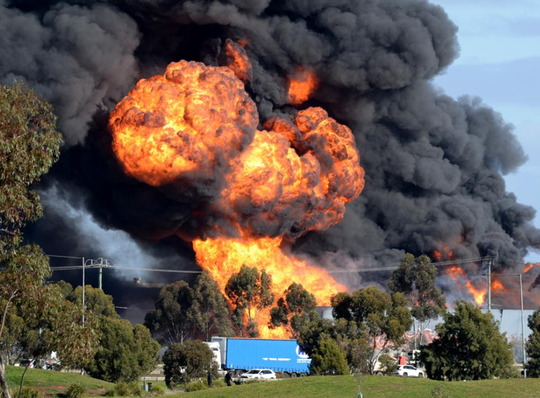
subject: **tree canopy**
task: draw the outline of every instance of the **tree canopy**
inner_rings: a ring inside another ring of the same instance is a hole
[[[246,332],[249,337],[257,337],[258,333],[256,320],[260,310],[267,308],[273,304],[275,296],[271,289],[271,276],[263,270],[260,273],[256,267],[251,268],[244,265],[238,273],[232,275],[227,284],[225,290],[227,295],[234,305],[233,321],[242,336]],[[247,316],[247,326],[244,320]]]
[[[217,365],[214,360],[214,355],[211,349],[205,344],[198,340],[189,341],[184,344],[174,344],[169,347],[163,358],[166,385],[173,388],[175,385],[184,384],[196,378],[204,378],[210,371],[217,377]]]
[[[444,314],[444,322],[436,326],[438,337],[433,340],[431,344],[424,346],[421,351],[420,359],[425,365],[428,377],[439,380],[471,380],[490,379],[494,377],[509,377],[512,373],[513,356],[510,345],[507,341],[505,335],[500,333],[498,325],[490,313],[483,314],[481,309],[468,302],[456,301],[453,313],[449,312]]]
[[[430,258],[425,255],[416,258],[411,254],[406,254],[401,261],[399,266],[392,274],[388,284],[391,291],[403,293],[407,297],[411,312],[418,325],[418,329],[421,337],[430,319],[436,319],[445,309],[445,297],[436,286],[437,270],[431,262]]]
[[[527,369],[527,376],[534,377],[540,377],[540,309],[537,309],[528,319],[528,325],[532,332],[526,344],[526,350],[528,358]]]
[[[402,344],[405,332],[409,330],[412,324],[411,314],[407,306],[407,301],[403,294],[399,293],[388,294],[373,286],[355,291],[351,294],[345,293],[339,293],[332,298],[333,313],[335,318],[354,322],[367,333],[371,345],[368,363],[369,372],[373,373],[377,359],[384,350],[390,345],[398,346]]]
[[[195,322],[195,316],[193,308],[194,292],[186,281],[178,281],[162,288],[155,304],[155,310],[147,314],[145,318],[145,324],[153,334],[169,345],[176,343],[182,343],[192,334]]]
[[[314,295],[309,292],[300,284],[292,283],[278,300],[276,306],[271,309],[270,314],[270,328],[282,326],[286,327],[290,335],[297,336],[302,327],[305,322],[309,321],[310,316],[316,307],[316,299]]]
[[[201,275],[197,278],[193,287],[193,315],[196,327],[206,340],[210,341],[211,336],[215,334],[226,337],[234,334],[229,317],[229,309],[226,300],[220,291],[219,287],[207,271],[203,271]]]

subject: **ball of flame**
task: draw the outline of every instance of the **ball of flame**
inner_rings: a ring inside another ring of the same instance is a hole
[[[207,184],[217,180],[223,170],[227,169],[231,158],[235,157],[252,140],[258,121],[258,114],[255,105],[244,89],[243,83],[237,79],[230,69],[207,66],[201,63],[181,61],[169,65],[164,74],[141,80],[131,92],[116,107],[110,115],[110,125],[113,135],[113,149],[125,171],[139,180],[153,186],[159,186],[179,181],[193,185],[202,180]]]

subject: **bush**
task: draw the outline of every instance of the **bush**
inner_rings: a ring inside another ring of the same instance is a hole
[[[213,382],[213,386],[211,387],[215,388],[226,387],[226,385],[225,381],[221,380],[214,380]]]
[[[212,351],[207,345],[202,342],[197,340],[189,341],[184,344],[174,344],[169,347],[163,358],[165,378],[166,383],[169,388],[179,384],[186,384],[195,379],[201,379],[206,380],[209,370],[213,373],[215,380],[218,376],[217,369],[217,365],[214,361],[214,356]]]
[[[106,396],[113,397],[138,396],[142,396],[142,390],[137,382],[128,383],[124,382],[118,382],[113,388],[107,392]]]
[[[161,396],[165,394],[165,390],[162,386],[153,384],[149,389],[149,393],[150,392],[152,396]]]
[[[346,375],[350,374],[345,353],[339,346],[336,341],[328,337],[323,337],[320,341],[319,345],[314,352],[310,366],[310,370],[317,375]]]
[[[73,385],[72,383],[64,394],[64,398],[82,398],[86,393],[87,389],[83,385],[78,383],[74,383]]]
[[[11,397],[14,398],[43,398],[43,394],[40,391],[30,388],[23,387],[22,394],[19,394],[19,388],[14,388],[16,389],[11,390]]]
[[[379,358],[380,368],[386,375],[392,375],[397,370],[399,365],[398,363],[394,358],[387,354],[384,354]]]
[[[199,380],[197,381],[193,381],[186,384],[185,391],[187,392],[191,392],[203,390],[207,388],[207,385],[203,382]]]

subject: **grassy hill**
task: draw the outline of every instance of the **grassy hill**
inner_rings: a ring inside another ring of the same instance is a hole
[[[113,384],[97,379],[92,378],[88,376],[82,376],[78,374],[60,372],[36,369],[29,369],[25,378],[25,387],[31,387],[36,389],[42,391],[45,396],[55,396],[59,393],[63,393],[72,383],[80,383],[86,387],[89,396],[103,395],[108,389],[112,388]],[[10,388],[18,387],[24,368],[20,367],[7,366],[6,371],[7,378]]]
[[[326,377],[313,377],[279,380],[239,386],[216,388],[197,392],[170,394],[166,398],[276,398],[305,398],[356,398],[360,383],[364,398],[433,398],[431,393],[436,386],[442,385],[449,398],[540,398],[540,379],[520,379],[459,382],[438,382],[426,379],[421,379],[390,377],[365,377],[361,379],[350,376],[328,376]],[[46,396],[54,396],[65,391],[72,383],[81,383],[87,387],[89,396],[103,395],[113,384],[77,374],[31,369],[27,373],[25,385],[41,390]],[[11,387],[17,386],[24,368],[16,367],[7,367],[8,381]]]
[[[540,398],[540,379],[524,379],[496,380],[465,382],[438,382],[426,379],[421,379],[390,377],[365,377],[360,382],[364,398],[431,398],[433,389],[438,385],[442,385],[449,398]],[[356,398],[358,390],[359,379],[351,376],[327,376],[292,379],[238,386],[218,388],[180,395],[184,398],[273,398],[277,397],[282,398],[308,397],[313,398]]]

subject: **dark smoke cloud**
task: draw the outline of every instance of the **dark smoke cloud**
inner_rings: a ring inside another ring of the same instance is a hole
[[[442,8],[421,0],[289,0],[153,1],[139,0],[42,2],[38,8],[31,2],[0,0],[0,83],[22,77],[41,94],[54,103],[68,147],[46,183],[57,187],[56,198],[89,213],[105,229],[122,229],[139,238],[165,239],[164,246],[180,244],[175,235],[190,235],[201,226],[189,215],[201,203],[182,203],[158,189],[151,188],[124,176],[112,155],[106,121],[108,112],[139,78],[162,72],[168,63],[182,59],[201,60],[217,66],[225,39],[244,39],[253,68],[253,77],[246,87],[258,107],[262,122],[275,114],[295,114],[295,110],[287,103],[287,76],[300,67],[314,71],[321,83],[309,105],[319,105],[353,129],[366,173],[366,186],[360,198],[349,205],[344,221],[325,232],[311,233],[297,241],[296,250],[328,261],[327,251],[367,266],[397,262],[406,250],[415,254],[430,253],[446,244],[461,258],[498,254],[500,268],[510,267],[531,249],[540,249],[540,231],[531,225],[536,210],[518,203],[514,195],[506,191],[503,175],[517,170],[527,159],[509,124],[478,98],[453,99],[434,89],[430,79],[443,72],[458,57],[457,29]],[[42,244],[63,239],[63,230],[45,234],[43,228],[34,227],[32,234]],[[54,223],[65,215],[49,209],[44,221]]]

